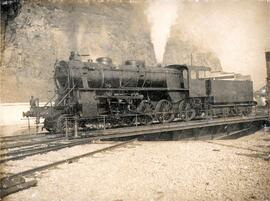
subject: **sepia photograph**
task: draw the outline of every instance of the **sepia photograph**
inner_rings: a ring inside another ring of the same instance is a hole
[[[270,0],[0,0],[0,37],[0,200],[8,201],[203,201],[270,201]]]

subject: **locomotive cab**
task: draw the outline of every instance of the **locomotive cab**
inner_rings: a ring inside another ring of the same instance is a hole
[[[202,66],[188,66],[190,76],[189,77],[190,88],[189,89],[189,96],[192,97],[205,97],[207,96],[206,83],[206,79],[208,75],[209,73],[210,75],[210,68]]]
[[[175,81],[174,85],[171,85],[171,87],[182,89],[189,89],[189,71],[187,66],[185,65],[168,65],[170,66],[166,66],[166,68],[173,69],[175,69],[176,70],[174,76],[170,76],[167,80],[167,86],[168,84],[169,79],[175,79]]]

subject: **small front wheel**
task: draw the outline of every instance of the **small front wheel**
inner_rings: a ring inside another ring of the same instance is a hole
[[[74,119],[72,119],[69,115],[65,114],[63,114],[58,117],[56,126],[57,132],[61,132],[62,133],[66,132],[66,130],[68,131],[73,129],[74,127]]]

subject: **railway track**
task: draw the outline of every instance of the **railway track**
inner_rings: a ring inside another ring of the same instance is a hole
[[[16,143],[24,142],[33,141],[43,140],[51,138],[51,139],[59,137],[63,137],[64,135],[59,133],[53,134],[51,134],[47,132],[42,132],[42,133],[24,134],[23,135],[5,136],[0,137],[0,142],[2,145]]]
[[[44,133],[40,133],[36,135],[22,135],[1,137],[0,141],[2,144],[0,158],[0,163],[4,163],[11,160],[18,160],[26,157],[58,150],[69,147],[90,143],[96,140],[102,140],[125,137],[131,137],[135,138],[140,135],[145,135],[164,132],[183,130],[197,128],[212,127],[210,126],[224,125],[262,121],[263,122],[268,120],[268,115],[256,115],[258,116],[230,118],[224,119],[200,120],[189,122],[177,122],[139,126],[99,130],[79,132],[80,138],[67,139],[67,138],[60,134],[48,135]],[[24,176],[53,167],[68,162],[73,162],[83,157],[90,156],[96,153],[109,150],[126,144],[133,141],[126,141],[128,142],[119,143],[115,145],[81,155],[37,167],[18,173],[6,176],[1,179],[1,197],[5,196],[23,189],[28,188],[37,184],[36,180],[25,181]]]
[[[62,136],[58,136],[60,137],[51,137],[40,140],[36,140],[28,142],[18,142],[11,144],[2,144],[1,149],[1,150],[6,149],[10,149],[20,147],[24,147],[36,145],[49,143],[54,142],[58,142],[60,140],[66,139]]]
[[[129,127],[116,129],[98,130],[86,133],[85,132],[86,135],[97,136],[102,136],[107,139],[119,137],[124,137],[141,135],[145,135],[164,132],[176,131],[192,129],[199,128],[211,127],[215,126],[230,125],[241,123],[259,122],[263,122],[268,121],[268,115],[257,115],[259,116],[243,117],[221,118],[205,120],[200,120],[185,122],[175,122],[160,124],[155,124],[143,126],[135,127]]]
[[[13,151],[10,151],[6,153],[0,154],[0,164],[5,162],[13,160],[17,160],[22,159],[26,157],[35,155],[39,154],[43,154],[52,151],[56,151],[61,149],[78,145],[82,145],[85,144],[90,143],[94,140],[91,138],[81,138],[83,139],[66,140],[61,143],[60,142],[57,144],[48,144],[44,147],[31,148],[27,149],[21,149]]]
[[[44,134],[35,136],[30,136],[35,138],[30,138],[30,142],[20,141],[23,136],[19,137],[19,142],[14,143],[10,144],[3,144],[0,150],[6,150],[6,152],[0,154],[0,164],[12,160],[17,160],[22,159],[26,157],[31,156],[38,154],[43,154],[52,151],[61,150],[59,149],[85,144],[90,143],[95,140],[101,140],[117,138],[126,137],[136,137],[140,135],[145,135],[164,132],[184,130],[188,129],[208,127],[220,125],[224,125],[249,122],[264,121],[268,120],[268,116],[264,115],[259,116],[249,117],[242,117],[222,119],[206,120],[200,120],[188,122],[175,122],[163,124],[155,124],[151,125],[109,129],[99,130],[84,132],[80,132],[81,138],[77,139],[66,139],[62,134],[62,138],[59,133],[52,136],[48,135],[44,138]],[[25,139],[29,140],[28,138],[29,136],[25,136]],[[52,137],[54,139],[48,139]]]
[[[32,139],[45,137],[49,134],[46,132],[41,132],[43,133],[26,134],[15,135],[1,136],[0,138],[0,142],[9,142],[20,141]]]
[[[202,141],[204,142],[216,145],[227,147],[241,150],[256,152],[263,154],[270,154],[270,152],[268,151],[264,151],[256,149],[251,148],[247,148],[235,145],[229,144],[220,143],[206,140],[207,141]]]
[[[61,160],[55,162],[40,166],[29,169],[24,171],[9,175],[0,179],[0,185],[1,183],[0,190],[1,194],[0,195],[1,198],[11,194],[34,186],[37,185],[37,181],[34,179],[27,181],[25,179],[26,176],[32,175],[38,172],[52,168],[65,163],[71,163],[79,160],[80,158],[92,156],[95,154],[107,151],[109,151],[116,148],[122,147],[135,141],[137,139],[133,139],[133,140],[123,142],[112,145],[104,148],[89,152],[69,158]]]

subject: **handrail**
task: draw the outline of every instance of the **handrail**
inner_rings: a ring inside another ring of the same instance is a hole
[[[53,98],[52,96],[49,100],[44,106],[45,108],[51,101],[52,103],[52,101],[56,96],[58,94],[54,93]]]
[[[49,101],[43,106],[45,107],[50,103],[51,103],[54,98],[56,97],[56,93],[54,93],[54,96],[49,99]]]
[[[66,97],[66,96],[70,94],[72,90],[77,86],[75,84],[66,94],[56,105],[57,107],[60,103],[64,102],[63,101]]]

